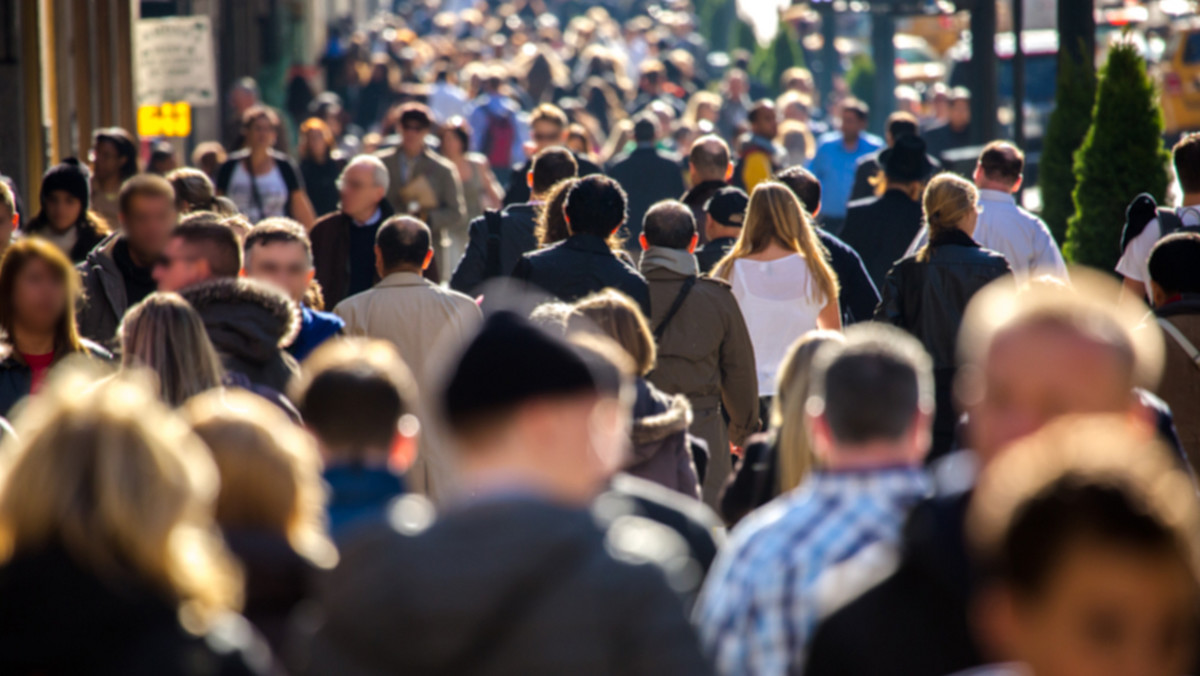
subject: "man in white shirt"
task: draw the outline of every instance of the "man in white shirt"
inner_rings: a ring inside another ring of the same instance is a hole
[[[1017,204],[1014,194],[1022,184],[1025,158],[1023,152],[1013,144],[1003,141],[996,141],[986,145],[979,157],[973,178],[979,192],[981,213],[978,220],[974,238],[980,245],[1003,255],[1007,260],[1018,282],[1046,275],[1067,280],[1067,269],[1055,239],[1043,221]]]
[[[1128,238],[1115,270],[1124,277],[1124,290],[1138,297],[1147,298],[1150,278],[1147,270],[1150,254],[1154,246],[1165,234],[1158,218],[1152,218],[1140,229],[1136,223],[1126,223],[1127,232],[1123,239]],[[1174,224],[1175,228],[1200,226],[1200,134],[1191,134],[1181,139],[1173,148],[1173,161],[1176,173],[1183,195],[1182,206],[1174,211],[1180,222]]]

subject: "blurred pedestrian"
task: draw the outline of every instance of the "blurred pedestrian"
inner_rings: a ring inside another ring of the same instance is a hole
[[[87,168],[75,158],[69,158],[49,169],[43,176],[39,195],[40,209],[36,216],[23,226],[23,235],[38,237],[50,242],[66,255],[74,263],[82,262],[93,248],[110,233],[108,224],[101,218],[89,210],[90,200],[90,177]]]
[[[272,109],[255,105],[244,112],[242,123],[246,138],[246,147],[230,154],[220,169],[215,182],[219,195],[229,197],[237,207],[252,223],[272,216],[289,216],[311,229],[316,217],[312,205],[305,191],[300,174],[287,156],[274,149],[279,133],[280,120]]]
[[[941,162],[943,166],[950,167],[953,159],[947,156],[947,152],[972,146],[971,131],[971,91],[964,87],[955,87],[948,92],[946,100],[947,106],[947,117],[944,123],[927,129],[923,135],[930,153]]]
[[[346,159],[342,157],[336,146],[334,136],[326,123],[318,118],[308,118],[299,127],[299,167],[305,190],[311,202],[315,219],[337,210],[339,195],[337,180],[346,165]]]
[[[228,198],[216,196],[215,186],[205,173],[197,169],[183,166],[170,172],[164,177],[174,190],[176,211],[181,215],[197,211],[208,211],[225,216],[237,215],[237,209]]]
[[[26,238],[11,244],[0,262],[0,416],[8,416],[14,405],[27,396],[38,394],[53,367],[74,354],[108,361],[112,357],[105,349],[79,335],[75,317],[75,307],[79,294],[79,278],[72,264],[54,245],[39,238]]]
[[[131,307],[122,322],[120,332],[122,369],[147,369],[155,375],[152,386],[161,401],[171,407],[178,408],[195,395],[222,387],[225,377],[224,369],[199,315],[179,295],[172,293],[155,293]]]
[[[119,233],[105,240],[90,252],[79,268],[83,294],[77,313],[79,332],[84,337],[105,345],[111,345],[116,337],[119,325],[128,308],[144,299],[158,287],[153,273],[170,238],[178,218],[176,194],[170,182],[158,176],[140,174],[123,183],[119,200],[119,209],[122,226]]]
[[[885,143],[884,147],[858,159],[855,170],[854,185],[850,197],[850,201],[877,196],[877,178],[884,171],[879,157],[883,151],[894,147],[897,138],[909,135],[919,135],[919,127],[916,118],[910,114],[900,111],[890,114],[885,123],[884,137]],[[930,157],[931,172],[936,171],[936,160]]]
[[[706,219],[706,203],[721,189],[728,186],[728,181],[732,176],[734,166],[730,160],[730,151],[726,142],[716,135],[709,134],[696,139],[690,147],[688,157],[688,183],[690,187],[679,199],[692,210],[696,225],[699,229],[700,244],[706,244],[709,240],[705,227]],[[706,272],[712,265],[703,268]]]
[[[92,166],[91,193],[92,210],[106,220],[110,230],[120,229],[118,214],[118,199],[122,183],[138,173],[137,147],[130,133],[119,127],[109,127],[96,130],[93,134],[89,158]]]
[[[917,337],[933,357],[938,406],[934,429],[933,458],[951,451],[958,419],[953,394],[956,370],[959,329],[968,304],[975,293],[993,281],[1010,275],[1011,271],[1003,256],[980,246],[972,237],[979,217],[978,192],[972,184],[952,174],[942,174],[930,181],[923,198],[923,209],[931,234],[929,242],[913,256],[898,261],[888,273],[876,318],[902,328]]]
[[[173,673],[188,676],[269,674],[273,668],[269,650],[236,613],[241,583],[237,568],[215,530],[212,514],[218,486],[216,469],[202,442],[143,386],[122,378],[94,384],[82,378],[67,378],[23,416],[20,434],[7,449],[3,482],[0,486],[0,530],[7,545],[0,568],[0,667],[5,673]]]
[[[756,188],[749,201],[741,234],[733,249],[714,268],[713,275],[730,283],[746,321],[754,349],[760,399],[768,399],[775,393],[778,368],[788,348],[796,338],[815,328],[840,330],[842,326],[838,300],[838,279],[826,260],[825,253],[815,234],[815,224],[810,222],[794,194],[780,182],[766,182]]]
[[[749,198],[742,190],[731,186],[720,187],[702,206],[702,213],[707,243],[695,253],[699,268],[706,275],[732,250],[741,234]]]
[[[730,444],[741,447],[758,426],[758,387],[753,347],[739,306],[728,283],[709,277],[700,277],[695,257],[691,253],[698,237],[689,209],[680,202],[670,201],[654,205],[646,215],[641,241],[645,250],[641,258],[641,271],[649,285],[652,313],[649,319],[657,346],[656,367],[646,378],[664,392],[686,396],[692,407],[691,434],[705,440],[710,455],[702,483],[704,501],[714,508],[731,470]]]
[[[7,182],[0,181],[0,257],[12,242],[14,234],[18,231],[20,220],[16,197]]]
[[[751,193],[759,183],[769,180],[781,167],[784,157],[784,152],[774,141],[778,131],[778,113],[770,100],[757,101],[749,110],[748,115],[749,132],[740,140],[738,159],[732,178],[733,185]]]
[[[470,134],[463,117],[449,118],[441,128],[439,134],[439,153],[453,164],[458,171],[463,188],[463,193],[467,220],[474,220],[483,214],[485,209],[492,209],[500,206],[503,197],[501,189],[486,159],[483,155],[469,151]],[[460,258],[454,257],[455,263]]]
[[[816,154],[808,167],[821,183],[823,194],[821,224],[835,235],[840,235],[847,218],[847,211],[854,184],[857,163],[859,159],[878,150],[884,145],[882,140],[866,131],[870,111],[865,103],[851,98],[841,102],[840,130],[828,132],[819,139]]]
[[[359,155],[350,159],[338,180],[340,195],[339,210],[324,216],[316,222],[310,233],[313,249],[315,277],[322,289],[327,306],[332,307],[347,297],[367,290],[378,281],[373,251],[376,234],[381,224],[395,213],[385,196],[389,192],[390,178],[388,169],[379,158],[372,155]]]
[[[634,139],[637,145],[633,150],[614,159],[608,174],[622,186],[628,198],[626,228],[629,233],[627,242],[631,248],[637,249],[637,238],[641,232],[642,221],[650,206],[662,200],[674,199],[685,192],[679,158],[672,154],[659,150],[656,145],[661,135],[659,124],[652,116],[639,115],[634,122]]]
[[[504,197],[504,206],[528,202],[531,198],[530,189],[525,178],[530,170],[533,156],[548,147],[565,145],[567,140],[568,117],[559,107],[552,104],[542,104],[533,110],[529,118],[530,152],[522,151],[526,158],[521,164],[508,166],[505,173],[511,176],[507,183],[508,187]],[[599,166],[585,157],[575,154],[579,177],[602,173]],[[471,120],[480,117],[477,111]]]
[[[300,223],[288,219],[275,218],[264,220],[254,227],[243,240],[245,277],[266,282],[285,292],[300,309],[300,325],[295,339],[286,349],[300,363],[322,343],[340,334],[346,324],[333,313],[317,310],[306,302],[314,277],[312,244]]]

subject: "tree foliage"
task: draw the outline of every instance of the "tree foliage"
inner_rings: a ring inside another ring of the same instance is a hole
[[[875,90],[876,67],[872,57],[864,53],[858,53],[852,59],[851,64],[846,76],[846,83],[851,93],[858,99],[869,103],[874,100]]]
[[[1067,260],[1111,271],[1120,255],[1119,243],[1126,206],[1139,193],[1148,192],[1161,202],[1167,189],[1169,153],[1163,148],[1163,119],[1155,87],[1147,73],[1145,63],[1132,44],[1123,43],[1113,47],[1100,74],[1091,127],[1075,157],[1074,215],[1069,219],[1065,252]]]
[[[1073,193],[1075,189],[1074,156],[1084,140],[1092,121],[1092,111],[1095,101],[1096,80],[1094,71],[1090,64],[1078,62],[1068,50],[1063,50],[1059,60],[1055,106],[1048,123],[1039,170],[1039,184],[1043,206],[1041,214],[1060,246],[1065,242],[1068,221],[1075,212]]]

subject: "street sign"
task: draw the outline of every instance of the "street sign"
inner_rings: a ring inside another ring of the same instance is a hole
[[[164,103],[160,105],[147,105],[139,106],[137,117],[137,127],[138,135],[142,137],[186,137],[190,135],[192,130],[192,122],[191,105],[185,101],[170,103]]]
[[[136,100],[139,110],[143,106],[182,102],[195,106],[217,105],[215,67],[211,22],[208,16],[178,16],[152,19],[142,19],[137,22],[134,48]]]

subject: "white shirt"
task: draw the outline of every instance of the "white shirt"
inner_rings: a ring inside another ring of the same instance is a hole
[[[1017,205],[1015,198],[1011,193],[994,190],[979,190],[981,211],[972,238],[982,247],[999,253],[1005,257],[1018,284],[1030,279],[1048,275],[1068,282],[1068,274],[1065,263],[1054,237],[1041,219]],[[905,257],[914,255],[928,240],[928,228],[923,226],[905,253]]]
[[[1018,283],[1031,278],[1047,275],[1064,280],[1068,278],[1066,265],[1052,234],[1041,219],[1017,205],[1015,198],[1011,193],[994,190],[979,190],[979,196],[982,209],[973,238],[983,247],[1001,254],[1006,258]]]
[[[441,123],[454,116],[466,116],[468,104],[467,96],[460,87],[447,83],[434,83],[428,96],[429,106],[437,122]]]
[[[743,258],[735,261],[731,281],[733,293],[742,311],[750,336],[755,356],[760,396],[774,396],[776,387],[776,378],[779,367],[791,344],[805,333],[817,328],[817,318],[826,304],[814,287],[815,283],[806,260],[797,254],[772,261],[757,261]]]
[[[1149,280],[1148,265],[1149,258],[1153,248],[1162,236],[1159,220],[1155,218],[1148,222],[1143,231],[1130,242],[1116,266],[1116,271],[1125,277],[1148,285]],[[1184,227],[1200,225],[1200,206],[1193,205],[1179,208],[1177,212]]]
[[[278,166],[274,166],[267,174],[254,176],[254,187],[244,162],[239,162],[232,173],[227,191],[227,195],[239,209],[253,224],[266,218],[287,215],[287,205],[290,195],[288,187]],[[256,188],[262,207],[261,211],[253,197]]]

